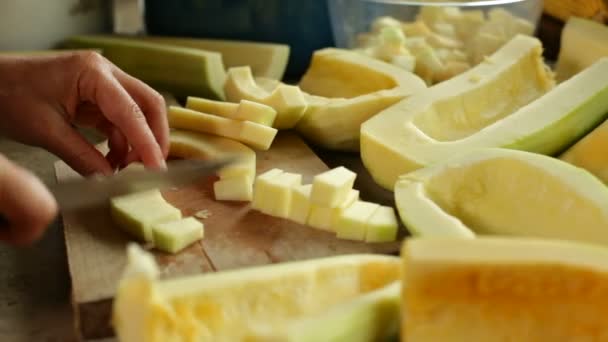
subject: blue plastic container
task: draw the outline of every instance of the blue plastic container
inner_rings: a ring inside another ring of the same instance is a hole
[[[297,79],[305,72],[314,50],[334,45],[332,32],[326,0],[157,0],[146,0],[146,24],[148,33],[154,35],[246,40],[254,41],[284,43],[290,45],[291,49],[290,61],[286,73],[286,78]]]

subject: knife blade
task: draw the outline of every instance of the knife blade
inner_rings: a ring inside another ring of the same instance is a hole
[[[56,199],[61,211],[70,211],[98,205],[108,201],[113,197],[135,192],[156,189],[162,189],[187,185],[212,174],[235,161],[235,157],[215,160],[199,160],[193,159],[172,161],[167,163],[167,170],[163,171],[143,170],[129,170],[110,176],[104,176],[80,178],[48,185],[50,191]]]

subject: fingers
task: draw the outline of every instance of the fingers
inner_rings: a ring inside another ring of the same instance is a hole
[[[49,150],[66,162],[69,166],[82,175],[88,176],[96,173],[100,173],[106,175],[110,175],[114,173],[114,169],[106,159],[103,154],[90,143],[77,131],[65,121],[58,121],[53,129],[59,137],[55,139],[51,139],[47,144]]]
[[[118,128],[114,126],[107,120],[104,119],[95,126],[102,133],[108,138],[108,143],[109,151],[106,157],[106,159],[114,170],[125,165],[130,148],[127,139]]]
[[[83,72],[79,81],[79,89],[85,99],[96,103],[107,119],[120,129],[130,144],[140,157],[145,166],[156,168],[165,168],[164,154],[148,124],[146,117],[140,107],[115,77],[103,58],[93,53],[88,60],[85,72]]]
[[[169,149],[169,129],[166,110],[166,105],[164,99],[160,94],[143,82],[133,77],[116,67],[114,67],[114,74],[118,80],[124,87],[126,91],[130,94],[146,115],[147,121],[161,149],[164,158],[167,157]]]
[[[58,211],[57,203],[48,190],[40,180],[28,171],[12,163],[4,157],[0,155],[0,212],[7,221],[8,225],[0,228],[0,240],[17,245],[23,245],[31,243],[38,239],[55,217]]]

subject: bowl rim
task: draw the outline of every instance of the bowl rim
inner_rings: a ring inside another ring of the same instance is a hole
[[[527,2],[532,0],[477,0],[464,2],[454,1],[437,1],[429,2],[422,0],[358,0],[358,1],[374,3],[394,5],[424,6],[441,6],[464,7],[480,7],[493,6],[504,5]]]

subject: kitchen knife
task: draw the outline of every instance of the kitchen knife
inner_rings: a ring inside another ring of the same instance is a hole
[[[126,170],[111,176],[80,178],[54,184],[47,186],[56,199],[61,210],[65,212],[98,205],[107,202],[110,198],[134,192],[183,186],[194,182],[215,172],[233,162],[232,158],[206,161],[202,160],[182,160],[167,162],[167,171],[137,170]]]

